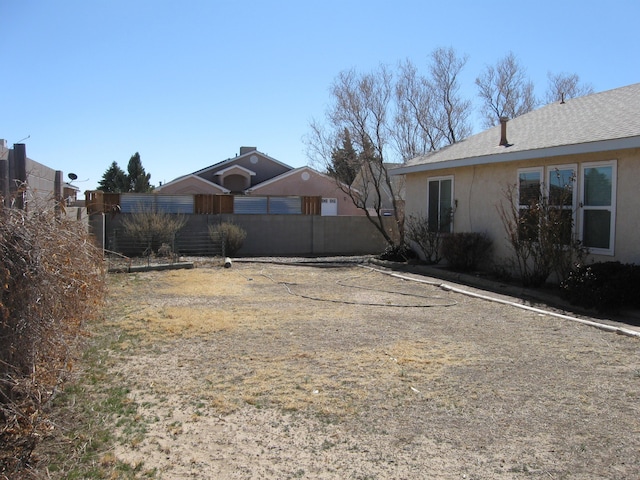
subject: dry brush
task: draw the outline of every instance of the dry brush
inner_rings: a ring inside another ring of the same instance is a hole
[[[71,369],[83,323],[97,315],[104,291],[104,275],[101,252],[94,245],[81,222],[65,219],[64,215],[52,208],[42,208],[31,205],[28,211],[4,207],[0,205],[0,453],[0,474],[11,477],[28,464],[31,453],[42,433],[50,428],[45,413],[49,403]]]

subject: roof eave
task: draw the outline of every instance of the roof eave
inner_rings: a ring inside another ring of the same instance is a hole
[[[640,148],[640,136],[622,138],[550,147],[539,149],[509,152],[505,151],[495,154],[429,163],[400,167],[389,171],[391,175],[401,175],[452,168],[501,163],[547,158],[569,155],[574,155],[627,149]]]

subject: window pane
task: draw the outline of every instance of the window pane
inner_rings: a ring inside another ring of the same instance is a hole
[[[519,172],[519,206],[528,206],[536,203],[539,201],[541,180],[540,176],[540,172]]]
[[[584,232],[583,239],[584,245],[588,247],[608,249],[610,248],[610,236],[611,212],[606,210],[584,210],[583,220],[584,224],[583,231]]]
[[[549,210],[549,218],[554,244],[569,245],[572,239],[573,223],[573,210],[567,209],[554,208]]]
[[[440,183],[440,208],[439,212],[440,216],[440,225],[439,232],[450,232],[452,206],[451,202],[452,194],[452,180],[442,180]]]
[[[604,166],[602,167],[586,168],[584,175],[584,205],[593,206],[607,206],[611,205],[612,195],[612,176],[613,168],[610,166]]]
[[[539,223],[538,209],[535,208],[531,209],[519,209],[518,228],[518,236],[520,241],[535,241],[538,239]]]
[[[575,173],[573,169],[555,169],[549,172],[549,200],[551,205],[573,206],[573,190],[575,177]]]
[[[439,215],[439,181],[436,180],[428,182],[428,229],[433,232],[438,231]]]

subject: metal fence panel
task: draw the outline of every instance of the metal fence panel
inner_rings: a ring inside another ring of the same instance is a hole
[[[194,204],[193,195],[170,195],[148,194],[136,194],[128,193],[120,195],[120,207],[122,213],[158,212],[162,213],[183,214],[194,214]]]
[[[153,211],[154,207],[154,196],[147,194],[131,194],[121,194],[120,203],[121,213],[135,213]]]
[[[234,214],[268,214],[268,197],[254,197],[236,196],[234,199]]]
[[[269,214],[302,214],[302,203],[300,197],[269,197]]]
[[[155,195],[156,203],[156,211],[164,213],[189,214],[194,214],[194,200],[193,195],[159,195]]]

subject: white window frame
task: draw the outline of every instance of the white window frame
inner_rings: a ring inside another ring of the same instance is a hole
[[[607,160],[609,161],[591,162],[583,163],[580,167],[580,206],[582,211],[580,218],[580,239],[584,242],[584,213],[585,209],[592,210],[603,210],[611,212],[610,220],[609,245],[608,249],[592,247],[587,247],[590,253],[610,256],[614,256],[615,246],[616,207],[617,199],[617,160]],[[611,192],[611,206],[584,206],[585,184],[585,171],[590,168],[597,168],[600,167],[612,167]]]
[[[539,173],[540,177],[540,195],[542,196],[543,193],[542,186],[544,183],[544,167],[530,167],[526,168],[521,168],[517,170],[517,197],[518,207],[520,207],[520,175],[523,173]]]
[[[546,183],[544,187],[544,194],[549,202],[549,208],[553,207],[550,202],[551,196],[551,175],[557,170],[573,170],[574,174],[572,193],[572,202],[571,206],[562,206],[563,211],[571,208],[572,216],[572,229],[571,234],[573,240],[578,231],[577,226],[578,192],[577,184],[578,184],[578,164],[563,164],[561,165],[552,165],[546,167]]]
[[[430,211],[430,193],[429,186],[430,182],[437,181],[439,182],[439,193],[441,190],[441,181],[451,180],[451,217],[449,225],[449,232],[439,232],[439,228],[437,233],[452,233],[454,230],[454,216],[453,214],[455,210],[455,193],[454,195],[455,188],[454,175],[448,175],[444,176],[431,177],[427,178],[427,216]],[[440,214],[440,203],[438,206],[438,211]],[[440,224],[440,218],[438,218],[438,227]],[[437,201],[440,202],[440,197]]]
[[[530,205],[522,205],[520,202],[521,197],[520,192],[520,175],[524,173],[538,173],[540,178],[540,185],[539,198],[542,199],[543,193],[543,188],[545,176],[544,167],[530,167],[526,168],[521,168],[517,170],[517,189],[516,206],[519,214],[521,210],[528,210]]]

